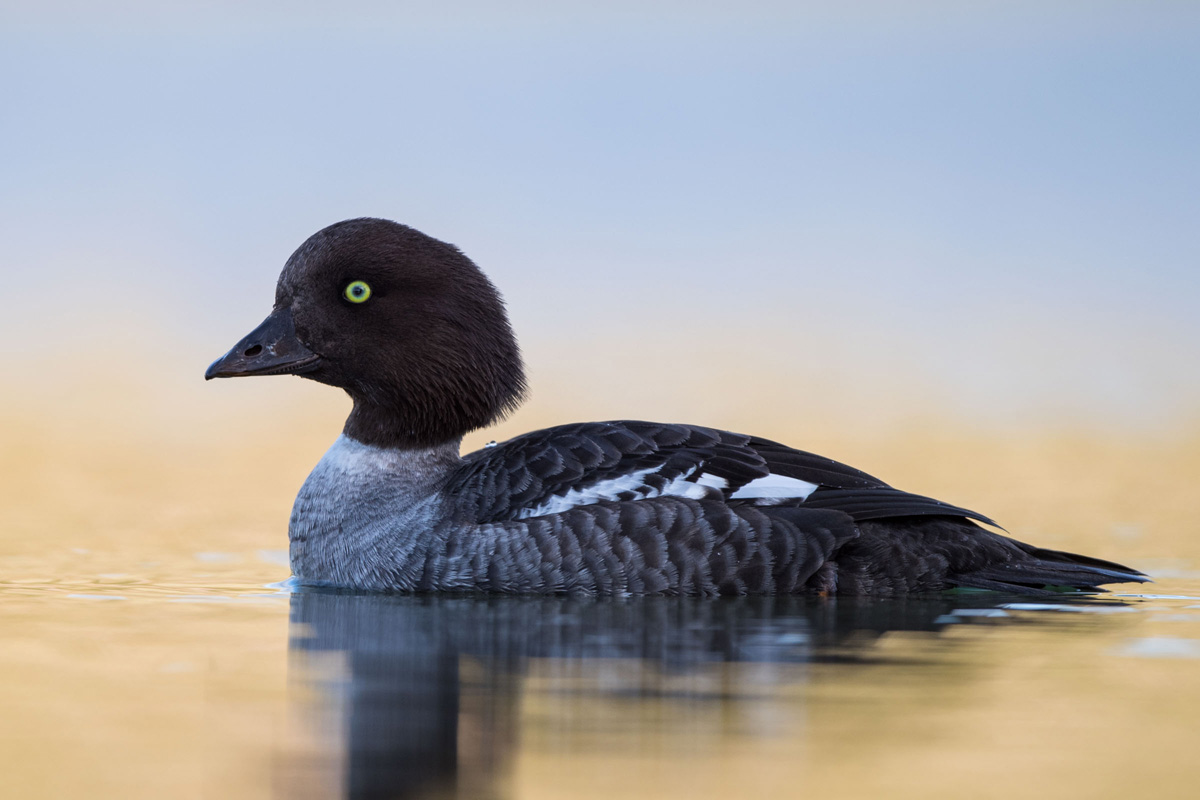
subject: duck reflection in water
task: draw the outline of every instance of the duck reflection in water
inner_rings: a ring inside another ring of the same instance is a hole
[[[803,682],[810,662],[874,660],[878,636],[887,631],[937,631],[946,625],[951,611],[972,607],[984,612],[1014,598],[991,594],[829,602],[803,597],[700,599],[662,597],[602,600],[572,598],[412,596],[340,593],[307,590],[291,595],[291,673],[296,696],[309,698],[308,713],[325,708],[305,724],[337,740],[318,745],[325,752],[288,764],[282,783],[288,797],[415,798],[488,798],[505,796],[504,779],[527,732],[519,730],[519,722],[539,719],[530,709],[588,701],[593,712],[602,703],[667,701],[674,710],[721,703],[725,709],[756,704],[778,713],[778,690]],[[569,726],[597,728],[592,733],[617,743],[646,725],[615,713],[569,719]],[[655,725],[675,730],[692,716],[657,716]]]

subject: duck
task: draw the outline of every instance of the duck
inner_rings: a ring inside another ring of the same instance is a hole
[[[782,594],[898,596],[961,589],[1032,595],[1064,591],[1098,592],[1104,584],[1147,581],[1145,574],[1115,562],[1033,546],[1009,537],[993,520],[975,511],[900,490],[858,469],[765,438],[695,425],[625,420],[566,424],[528,433],[461,455],[462,436],[505,418],[521,404],[527,389],[522,357],[498,289],[460,249],[405,225],[379,218],[358,218],[332,224],[309,237],[287,260],[277,282],[273,309],[263,322],[207,368],[205,379],[291,374],[343,389],[354,402],[342,432],[305,480],[293,506],[288,528],[290,566],[299,584],[370,592],[717,596]]]

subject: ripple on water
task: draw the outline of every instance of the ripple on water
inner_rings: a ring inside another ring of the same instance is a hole
[[[1117,655],[1127,657],[1152,658],[1195,659],[1200,658],[1200,639],[1196,639],[1162,636],[1154,636],[1129,640],[1113,652]]]

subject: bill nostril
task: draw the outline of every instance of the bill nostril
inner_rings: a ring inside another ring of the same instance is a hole
[[[246,357],[252,357],[256,356],[261,353],[263,349],[261,345],[256,344],[246,349],[243,354]]]

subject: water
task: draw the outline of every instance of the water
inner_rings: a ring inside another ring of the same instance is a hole
[[[535,799],[830,797],[839,798],[1192,797],[1200,776],[1200,541],[1195,534],[1195,488],[1200,472],[1195,437],[1161,444],[944,437],[813,446],[913,487],[993,513],[1028,541],[1123,561],[1153,574],[1156,584],[1117,587],[1112,595],[1041,602],[982,593],[890,601],[802,598],[709,600],[645,599],[420,598],[297,592],[287,583],[285,521],[295,489],[327,443],[326,431],[284,426],[173,444],[155,429],[152,446],[86,426],[61,434],[10,435],[0,459],[0,798],[296,798],[383,797]]]
[[[341,720],[331,783],[358,797],[527,796],[537,794],[644,796],[717,796],[716,786],[761,785],[784,791],[805,784],[814,749],[822,749],[822,695],[843,680],[861,681],[850,704],[887,714],[888,686],[903,694],[903,683],[919,673],[924,692],[971,679],[956,674],[970,663],[970,639],[938,636],[946,627],[975,620],[1030,619],[1022,604],[942,598],[889,602],[782,599],[580,601],[568,599],[506,599],[391,598],[299,593],[291,602],[292,663],[304,684],[316,688],[324,706],[315,719]],[[1133,611],[1129,605],[1112,603],[1058,605],[1045,609],[1097,615]],[[1042,617],[1036,625],[1062,628],[1061,621]]]
[[[403,597],[293,590],[289,583],[202,590],[193,586],[158,586],[112,575],[86,584],[7,581],[0,585],[5,647],[1,657],[5,796],[478,798],[827,796],[848,797],[1012,797],[1056,787],[1077,797],[1189,796],[1200,715],[1200,581],[1166,580],[1143,593],[1040,601],[977,592],[891,601],[803,598],[589,600],[566,598]],[[245,570],[240,556],[202,553],[195,563]],[[256,554],[264,569],[278,555]]]

